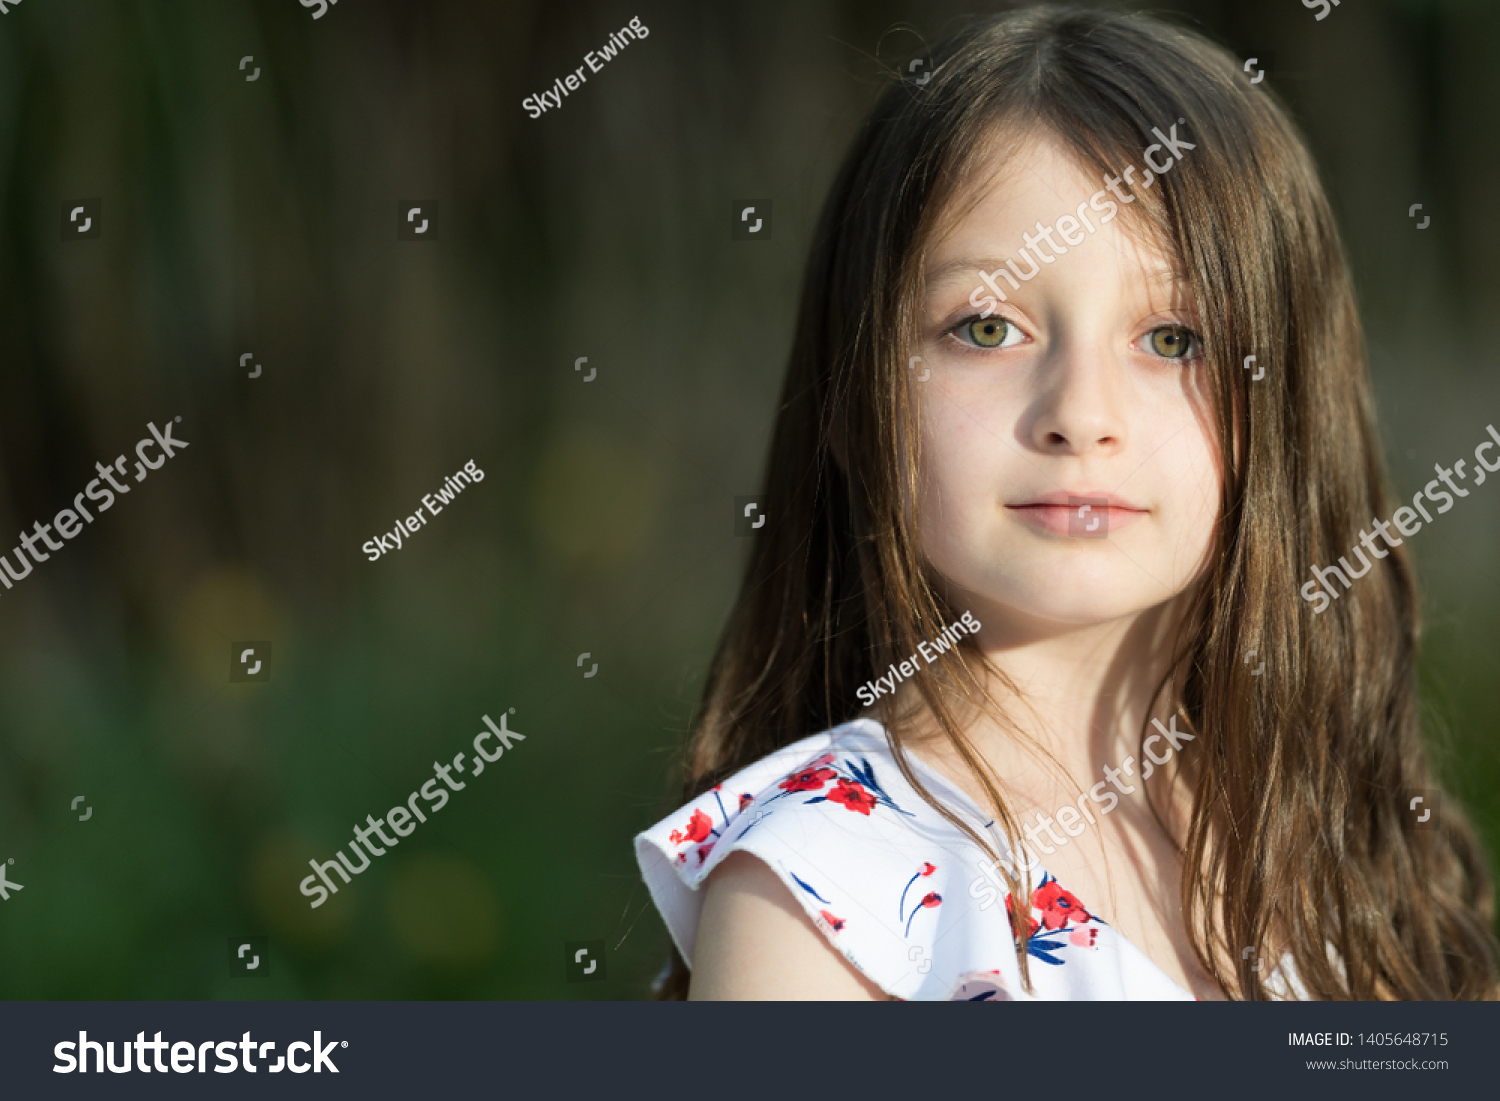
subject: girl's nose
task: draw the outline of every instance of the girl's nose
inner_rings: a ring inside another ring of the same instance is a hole
[[[1033,406],[1034,418],[1030,431],[1032,442],[1041,452],[1085,454],[1097,449],[1117,450],[1125,444],[1125,420],[1119,391],[1123,382],[1117,366],[1103,349],[1078,346],[1057,348],[1038,372],[1039,390]]]

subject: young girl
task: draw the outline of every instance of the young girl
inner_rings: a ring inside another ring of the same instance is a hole
[[[1361,528],[1391,515],[1350,279],[1327,202],[1303,143],[1265,85],[1251,85],[1228,52],[1154,20],[1044,7],[977,24],[934,52],[927,83],[892,86],[855,140],[818,226],[765,482],[768,523],[758,532],[740,597],[714,661],[686,760],[688,804],[636,839],[641,869],[678,949],[662,997],[972,999],[1491,998],[1497,977],[1488,876],[1473,835],[1452,802],[1438,803],[1420,739],[1414,686],[1417,606],[1410,560],[1399,539],[1369,543],[1368,567],[1316,608],[1298,595],[1312,568],[1362,553]]]

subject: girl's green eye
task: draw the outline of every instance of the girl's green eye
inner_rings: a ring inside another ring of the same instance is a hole
[[[1194,335],[1188,330],[1174,325],[1154,329],[1150,334],[1151,346],[1156,354],[1165,358],[1179,359],[1187,357],[1193,349]]]
[[[998,318],[989,319],[977,319],[969,323],[968,328],[970,337],[977,346],[984,347],[999,347],[1006,337],[1009,325],[1005,320]]]

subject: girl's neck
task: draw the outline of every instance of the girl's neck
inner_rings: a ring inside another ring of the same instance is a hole
[[[948,704],[969,742],[994,771],[1003,786],[1040,797],[1041,792],[1093,784],[1107,765],[1117,768],[1139,756],[1141,728],[1153,718],[1167,725],[1176,709],[1176,695],[1169,688],[1152,707],[1153,694],[1170,661],[1173,632],[1184,597],[1129,617],[1086,626],[1065,627],[1020,622],[997,608],[978,613],[984,626],[974,640],[989,661],[1011,681],[1014,692],[998,677],[974,670],[1009,723],[1003,723],[962,699]],[[972,793],[960,759],[913,686],[906,683],[896,695],[897,715],[911,715],[903,724],[911,749],[934,763]],[[1056,776],[1060,765],[1067,778]]]

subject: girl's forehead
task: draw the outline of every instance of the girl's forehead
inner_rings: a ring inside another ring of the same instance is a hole
[[[1037,130],[1021,135],[998,135],[978,152],[965,173],[965,178],[945,200],[936,228],[939,236],[953,231],[967,221],[992,218],[1012,208],[1036,205],[1059,206],[1078,194],[1084,202],[1103,185],[1101,180],[1050,131]]]
[[[923,254],[924,279],[931,293],[951,281],[972,282],[976,271],[998,268],[1025,246],[1066,219],[1065,228],[1073,234],[1086,218],[1104,240],[1086,245],[1089,266],[1115,265],[1132,282],[1143,281],[1153,296],[1171,294],[1185,282],[1173,256],[1146,231],[1145,220],[1106,188],[1110,177],[1118,181],[1122,172],[1100,173],[1082,163],[1077,153],[1049,131],[1039,130],[1023,136],[995,140],[976,160],[967,178],[945,201]],[[1106,226],[1099,215],[1106,199],[1114,203],[1118,211]]]

